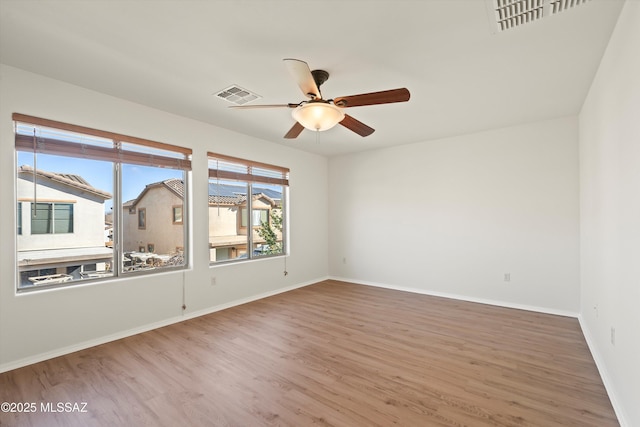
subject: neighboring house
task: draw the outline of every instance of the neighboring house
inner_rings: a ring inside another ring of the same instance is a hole
[[[126,202],[123,207],[124,252],[137,252],[133,256],[142,258],[140,253],[152,253],[160,255],[170,255],[182,252],[184,243],[183,216],[184,185],[181,179],[169,179],[163,181],[147,185],[136,199]],[[217,261],[240,257],[247,253],[247,239],[248,225],[246,187],[238,185],[209,184],[209,224],[210,260]],[[261,189],[253,194],[253,238],[254,248],[258,248],[265,243],[255,232],[263,222],[270,221],[272,210],[279,210],[282,196],[280,192],[267,189]],[[279,232],[277,238],[282,239]]]
[[[37,277],[57,275],[60,280],[68,280],[88,271],[105,271],[110,269],[113,261],[113,251],[105,246],[105,202],[113,197],[110,193],[94,188],[80,176],[39,170],[35,171],[32,167],[24,165],[18,168],[17,193],[17,224],[18,268],[23,286],[37,282]]]
[[[247,241],[248,223],[246,186],[209,183],[209,227],[210,261],[220,261],[244,256],[247,252]],[[270,223],[272,211],[280,211],[282,199],[282,194],[274,190],[261,188],[253,192],[252,199],[253,213],[252,220],[254,232],[253,237],[254,248],[259,247],[266,242],[255,231],[265,222]],[[280,232],[276,231],[280,242],[282,237]]]
[[[156,183],[148,184],[136,199],[123,203],[123,222],[124,252],[136,252],[169,255],[180,253],[184,251],[185,238],[183,223],[184,183],[179,179],[170,179]]]

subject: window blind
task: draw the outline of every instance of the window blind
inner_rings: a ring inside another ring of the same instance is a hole
[[[92,159],[184,170],[191,170],[191,149],[144,139],[36,117],[15,113],[12,118],[16,122],[15,129],[15,144],[16,150]]]
[[[248,182],[280,185],[289,186],[289,169],[283,167],[217,154],[208,151],[209,165],[209,178],[233,180]]]

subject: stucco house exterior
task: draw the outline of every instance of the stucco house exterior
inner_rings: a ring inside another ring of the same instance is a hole
[[[183,217],[184,185],[182,179],[170,179],[147,185],[137,198],[123,204],[124,251],[141,258],[151,253],[166,257],[183,251],[184,241]],[[247,255],[247,241],[248,225],[246,187],[241,185],[209,184],[209,219],[208,230],[210,246],[210,261],[219,261],[241,257]],[[280,210],[282,196],[280,192],[267,189],[254,190],[252,203],[253,209],[253,249],[258,252],[265,241],[256,232],[262,222],[270,221],[272,212]],[[278,239],[282,239],[281,233],[277,231]]]
[[[26,286],[53,280],[72,280],[90,272],[111,270],[113,261],[113,250],[106,246],[105,237],[105,202],[113,197],[110,193],[93,187],[79,175],[58,173],[34,169],[26,165],[18,167],[17,192],[17,244],[18,270],[21,277],[21,285]]]
[[[209,227],[210,261],[222,261],[245,256],[247,252],[248,217],[247,210],[247,191],[246,186],[210,183],[209,188]],[[258,235],[257,230],[262,223],[271,221],[273,212],[281,212],[282,194],[274,190],[262,188],[253,190],[252,201],[253,244],[254,250],[258,250],[266,241]],[[280,231],[275,230],[279,242],[283,239]]]
[[[185,237],[183,222],[184,204],[184,185],[181,179],[170,179],[150,184],[146,186],[136,199],[123,203],[123,214],[124,252],[149,253],[165,255],[173,255],[184,251]]]

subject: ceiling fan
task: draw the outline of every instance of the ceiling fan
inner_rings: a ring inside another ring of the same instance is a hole
[[[285,64],[305,96],[310,99],[297,103],[258,105],[236,106],[230,108],[242,109],[263,108],[293,108],[292,115],[296,122],[290,130],[283,137],[289,139],[296,138],[305,128],[315,131],[322,131],[330,129],[338,123],[363,137],[373,134],[374,129],[343,112],[344,108],[400,102],[405,102],[409,100],[410,94],[408,90],[404,88],[340,97],[332,99],[324,99],[319,88],[329,77],[329,72],[322,70],[311,70],[306,62],[296,59],[284,59]]]

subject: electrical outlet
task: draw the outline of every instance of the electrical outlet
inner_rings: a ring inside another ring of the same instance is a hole
[[[610,336],[611,344],[615,346],[615,328],[613,327],[611,327],[610,332]]]
[[[511,280],[510,273],[505,273],[504,276],[504,281],[506,282],[510,282]]]
[[[217,284],[217,280],[215,276],[213,277],[211,277],[211,286],[216,286]]]

